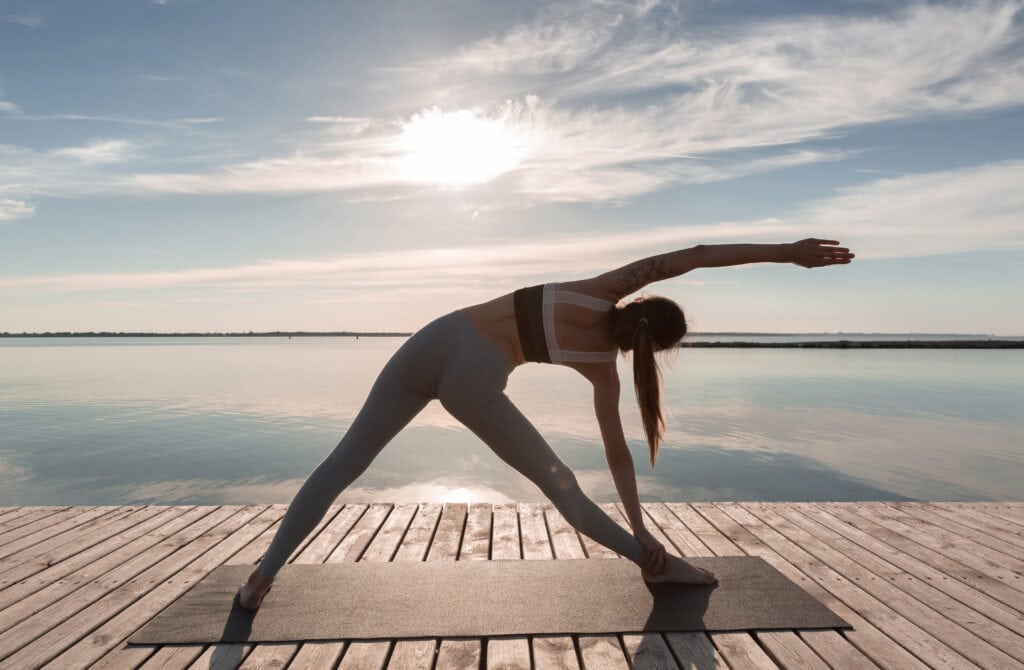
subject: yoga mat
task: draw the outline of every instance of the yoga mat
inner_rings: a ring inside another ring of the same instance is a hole
[[[714,586],[645,583],[634,563],[615,559],[455,561],[289,565],[283,567],[257,613],[250,613],[237,606],[236,592],[254,567],[250,565],[220,566],[128,639],[130,643],[144,644],[481,636],[569,633],[599,633],[659,631],[849,628],[849,624],[758,557],[689,558],[693,564],[713,570],[721,582]]]

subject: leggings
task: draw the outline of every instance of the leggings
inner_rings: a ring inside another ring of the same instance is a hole
[[[272,578],[307,535],[316,527],[340,493],[362,474],[387,443],[433,399],[439,399],[444,408],[485,442],[500,458],[534,482],[572,526],[589,537],[635,562],[639,562],[644,547],[582,492],[572,471],[559,459],[539,433],[503,392],[512,367],[505,355],[479,333],[460,310],[434,320],[407,340],[387,363],[374,384],[365,403],[339,444],[318,466],[297,493],[287,511],[274,538],[257,568],[264,577]]]

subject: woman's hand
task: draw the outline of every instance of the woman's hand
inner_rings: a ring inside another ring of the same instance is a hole
[[[838,246],[839,241],[808,238],[797,242],[786,245],[787,249],[787,256],[790,262],[806,268],[821,267],[836,264],[847,264],[854,258],[854,254],[850,252],[848,248]]]
[[[644,548],[640,563],[643,572],[652,575],[661,575],[667,568],[668,561],[664,546],[645,528],[641,528],[638,532],[634,533],[634,535]]]

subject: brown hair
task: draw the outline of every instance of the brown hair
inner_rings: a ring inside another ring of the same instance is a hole
[[[661,404],[661,374],[654,353],[675,347],[686,333],[687,328],[684,314],[678,304],[671,300],[660,296],[647,296],[612,311],[610,321],[611,333],[622,352],[633,351],[633,367],[634,385],[642,421],[650,451],[651,466],[654,467],[664,428],[664,422]]]

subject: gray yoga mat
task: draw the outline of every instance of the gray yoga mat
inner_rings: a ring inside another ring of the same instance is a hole
[[[760,558],[743,556],[687,559],[696,565],[713,570],[721,582],[713,587],[672,584],[647,584],[631,561],[613,559],[364,563],[287,565],[279,572],[259,611],[255,615],[239,608],[234,594],[253,569],[251,565],[220,566],[128,639],[138,644],[428,637],[491,636],[532,634],[720,630],[850,628],[849,624]]]

